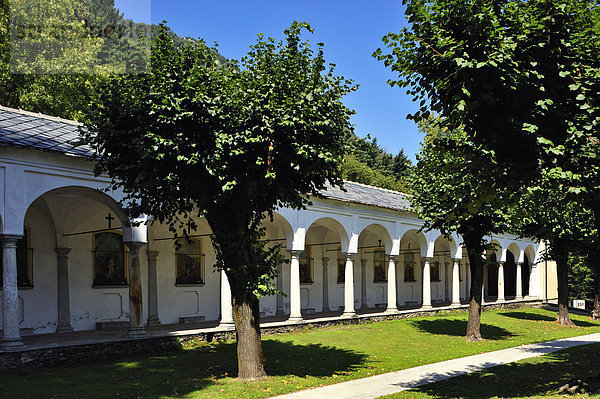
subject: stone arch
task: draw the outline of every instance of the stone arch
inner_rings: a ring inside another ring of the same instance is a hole
[[[309,233],[313,233],[315,229],[320,229],[321,233],[325,233],[322,238],[326,239],[327,235],[327,231],[337,234],[341,248],[341,252],[348,252],[350,240],[350,236],[346,228],[337,220],[333,218],[329,217],[322,217],[313,221],[308,227],[306,231],[307,243],[309,239]]]
[[[273,218],[272,222],[267,216],[266,224],[271,224],[273,227],[278,229],[280,233],[282,233],[283,237],[276,237],[279,239],[284,238],[286,245],[286,249],[291,250],[292,248],[294,236],[294,232],[291,224],[282,214],[277,212],[273,212]]]
[[[376,223],[372,223],[364,227],[360,232],[358,240],[360,249],[362,241],[363,243],[368,237],[368,235],[372,235],[377,237],[382,243],[385,249],[385,253],[389,255],[391,252],[393,244],[391,235],[387,228],[380,224]]]

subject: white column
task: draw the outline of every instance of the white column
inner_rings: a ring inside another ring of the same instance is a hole
[[[290,276],[290,315],[288,319],[289,322],[297,322],[302,320],[301,307],[300,277],[300,268],[299,264],[298,251],[291,251]]]
[[[72,332],[73,330],[70,319],[70,304],[69,283],[68,260],[68,255],[72,248],[58,247],[56,249],[58,256],[58,317],[57,332]]]
[[[388,290],[387,295],[388,293],[387,306],[386,313],[394,313],[398,311],[397,304],[396,281],[396,266],[395,257],[390,256],[388,266],[388,273],[387,278]]]
[[[343,316],[348,317],[355,317],[356,315],[354,307],[354,287],[353,268],[354,264],[352,254],[347,253],[346,256],[345,272],[344,289],[344,309]]]
[[[363,258],[362,260],[361,258],[361,305],[360,309],[362,310],[366,310],[368,308],[367,304],[366,285],[367,287],[366,274],[366,267],[368,260]]]
[[[517,261],[516,266],[516,297],[515,299],[519,300],[523,299],[522,292],[522,263]]]
[[[424,258],[422,277],[422,308],[432,308],[431,303],[431,290],[430,263],[433,258]]]
[[[139,242],[126,242],[128,250],[129,262],[128,260],[129,272],[129,326],[128,335],[133,336],[144,336],[147,334],[145,330],[143,316],[143,306],[140,263],[139,254],[139,249],[147,243]]]
[[[223,269],[220,273],[221,286],[220,299],[221,315],[220,322],[220,326],[227,327],[231,327],[234,323],[233,316],[232,299],[231,290],[227,275]]]
[[[504,279],[504,262],[498,262],[498,296],[497,300],[500,301],[505,301],[505,297],[504,286],[505,288]]]
[[[329,297],[328,292],[328,264],[329,258],[325,257],[322,258],[323,274],[323,306],[322,311],[325,312],[329,312],[330,310],[328,301]]]
[[[148,260],[148,326],[161,324],[158,313],[158,298],[157,275],[157,257],[160,251],[151,250],[149,248],[147,252]]]
[[[2,305],[3,313],[3,337],[0,344],[0,347],[5,350],[21,347],[24,345],[21,339],[19,327],[20,322],[19,305],[17,282],[17,267],[16,250],[17,242],[22,236],[10,236],[6,235],[2,237],[3,261],[3,301]]]
[[[460,266],[460,262],[458,259],[454,259],[453,262],[452,285],[452,305],[460,305],[460,274],[459,270]]]

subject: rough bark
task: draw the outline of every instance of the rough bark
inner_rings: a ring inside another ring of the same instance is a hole
[[[594,302],[593,309],[591,315],[592,319],[596,320],[600,320],[600,260],[599,258],[600,254],[600,250],[597,249],[591,252],[591,260],[594,276]]]
[[[554,256],[557,266],[558,299],[558,309],[557,322],[562,325],[573,327],[574,325],[570,319],[568,307],[568,253],[562,248],[557,248],[553,250]]]
[[[481,245],[482,237],[465,237],[465,245],[467,246],[471,275],[471,281],[469,299],[469,310],[466,334],[466,340],[469,342],[477,342],[483,340],[480,328],[481,321],[482,299],[483,275],[483,261],[482,257],[483,249]]]
[[[483,340],[481,333],[480,327],[482,295],[483,273],[483,262],[480,255],[473,254],[469,250],[469,257],[471,276],[472,276],[471,281],[469,303],[469,309],[466,336],[466,340],[469,342],[477,342]]]
[[[238,379],[246,381],[253,381],[265,378],[266,374],[264,370],[260,326],[259,300],[248,288],[248,280],[255,278],[254,274],[248,269],[249,265],[251,270],[251,236],[248,225],[243,222],[244,217],[237,217],[235,210],[219,212],[214,211],[206,216],[215,236],[214,239],[215,249],[221,256],[230,285],[232,293],[234,324],[236,329],[238,364]]]
[[[248,295],[234,295],[233,300],[234,319],[237,335],[238,375],[238,379],[248,381],[258,380],[266,377],[266,373],[264,369],[260,325],[259,301],[253,294]]]

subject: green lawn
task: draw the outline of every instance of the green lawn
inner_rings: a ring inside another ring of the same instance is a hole
[[[577,328],[561,327],[554,322],[555,313],[546,310],[521,308],[517,310],[502,310],[486,311],[482,317],[482,333],[487,339],[483,342],[472,344],[466,343],[463,336],[466,329],[466,313],[462,312],[361,325],[313,329],[264,337],[264,352],[267,372],[271,377],[267,380],[256,383],[242,383],[235,380],[236,371],[235,342],[224,342],[197,346],[169,356],[151,356],[132,358],[119,362],[106,362],[90,365],[18,372],[13,371],[0,373],[0,398],[173,398],[177,397],[200,398],[233,397],[258,398],[367,376],[518,345],[592,333],[600,331],[600,323],[592,322],[588,317],[572,316]]]
[[[427,385],[407,391],[384,397],[388,399],[404,399],[413,398],[417,399],[434,398],[466,398],[470,399],[483,398],[563,398],[562,394],[557,393],[558,388],[566,383],[572,378],[587,378],[595,376],[600,372],[600,344],[591,344],[509,364]],[[580,395],[566,396],[576,398],[600,397],[598,395]]]

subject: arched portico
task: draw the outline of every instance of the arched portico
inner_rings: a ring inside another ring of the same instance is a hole
[[[313,220],[306,231],[305,257],[308,253],[313,260],[315,270],[321,270],[314,274],[319,277],[321,289],[319,290],[319,284],[313,284],[309,286],[303,287],[303,295],[308,295],[308,304],[313,303],[318,309],[318,295],[317,291],[320,291],[321,307],[322,311],[328,311],[338,309],[343,309],[346,316],[350,317],[355,314],[355,283],[354,276],[356,248],[352,253],[350,247],[351,235],[349,229],[343,224],[344,220],[340,220],[329,217],[315,218],[313,215]]]
[[[366,309],[376,307],[381,308],[385,308],[388,313],[397,311],[396,278],[396,261],[395,256],[391,256],[393,244],[391,236],[388,230],[382,224],[372,223],[363,228],[359,234],[358,243],[359,256],[361,265],[360,282],[360,297],[361,309]]]

